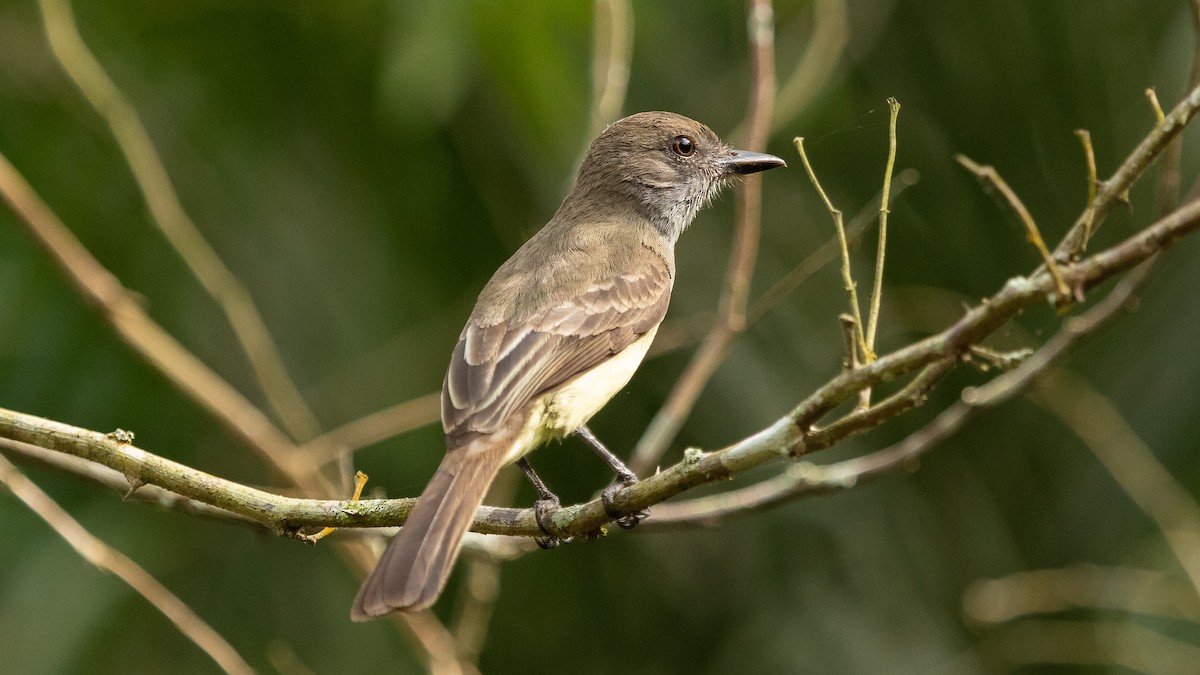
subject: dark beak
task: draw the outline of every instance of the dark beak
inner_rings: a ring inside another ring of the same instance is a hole
[[[781,158],[768,154],[745,151],[736,149],[730,151],[727,155],[717,160],[717,164],[727,173],[734,174],[751,174],[782,166],[786,166],[786,162]]]

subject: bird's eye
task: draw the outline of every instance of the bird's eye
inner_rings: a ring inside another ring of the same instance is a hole
[[[695,144],[693,140],[687,136],[681,135],[672,139],[671,146],[672,151],[682,157],[689,157],[693,155],[695,151]]]

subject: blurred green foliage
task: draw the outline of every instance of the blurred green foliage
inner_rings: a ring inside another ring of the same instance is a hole
[[[592,7],[580,2],[234,3],[76,3],[81,32],[146,122],[190,214],[255,297],[282,348],[285,362],[327,428],[438,388],[453,340],[487,276],[555,209],[588,137]],[[930,455],[917,472],[700,531],[628,536],[531,555],[502,567],[502,591],[480,666],[484,672],[922,673],[983,670],[972,651],[988,634],[963,622],[962,591],[974,579],[1085,562],[1176,570],[1159,534],[1076,439],[1042,409],[1019,401],[992,413]],[[1090,129],[1103,177],[1154,123],[1142,90],[1153,85],[1167,108],[1183,93],[1193,41],[1184,0],[973,1],[848,0],[848,45],[832,77],[794,119],[778,119],[768,150],[792,160],[791,137],[802,134],[827,191],[849,215],[878,191],[886,149],[886,96],[901,100],[899,167],[915,167],[923,179],[894,204],[881,345],[883,352],[933,331],[1037,260],[1014,220],[952,161],[957,151],[999,168],[1053,241],[1082,209],[1086,186],[1075,128]],[[418,669],[407,643],[385,624],[352,625],[346,616],[357,582],[327,546],[312,547],[120,501],[117,495],[50,472],[30,474],[96,534],[148,568],[265,672],[269,649],[290,649],[314,672],[392,672]],[[144,298],[151,315],[254,401],[262,400],[223,318],[158,234],[109,132],[50,57],[33,1],[0,3],[0,147],[104,265]],[[72,290],[7,209],[0,209],[0,406],[101,430],[132,428],[143,448],[251,485],[271,480],[252,454],[127,349]],[[88,566],[9,494],[0,492],[0,671],[16,673],[212,672],[212,664],[126,586]],[[1200,430],[1195,413],[1200,312],[1187,289],[1200,286],[1196,244],[1186,241],[1169,255],[1136,313],[1078,351],[1069,366],[1100,387],[1189,492],[1200,495]],[[760,428],[838,370],[843,346],[836,319],[845,299],[831,267],[789,297],[746,335],[709,387],[675,447],[716,448]],[[661,108],[688,114],[729,135],[744,115],[749,81],[742,3],[634,2],[635,34],[626,112]],[[791,170],[766,175],[763,245],[753,287],[758,294],[832,234],[828,219],[795,161]],[[681,242],[673,317],[692,316],[715,308],[730,237],[732,198],[706,211]],[[651,360],[592,425],[615,448],[631,448],[688,357],[687,350]],[[416,495],[441,455],[440,431],[433,425],[357,453],[356,461],[388,495]],[[532,461],[567,499],[585,498],[607,481],[606,470],[573,441],[537,452]],[[780,78],[791,75],[812,27],[810,2],[785,0],[776,4]],[[1096,247],[1116,240],[1153,217],[1153,180],[1146,180],[1103,229]],[[1057,324],[1051,309],[1041,307],[995,338],[999,346],[1024,346]],[[817,460],[879,448],[929,417],[922,411]],[[964,370],[938,388],[931,409],[983,377]],[[1189,135],[1184,188],[1197,176],[1197,135]],[[1169,626],[1172,637],[1200,646],[1200,628]],[[865,274],[873,249],[869,237],[856,262]],[[437,612],[453,614],[453,585]]]

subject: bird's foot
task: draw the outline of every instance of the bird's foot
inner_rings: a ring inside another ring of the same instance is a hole
[[[619,475],[617,480],[602,491],[601,496],[601,501],[606,514],[610,517],[623,529],[631,529],[635,527],[650,514],[648,509],[642,509],[634,513],[624,514],[616,508],[613,502],[617,492],[638,482],[637,477],[631,473]]]
[[[535,542],[541,549],[553,549],[563,543],[563,539],[555,534],[558,529],[551,519],[551,513],[561,507],[560,500],[552,493],[537,500],[534,505],[534,514],[540,530],[547,536],[543,537],[535,537]]]

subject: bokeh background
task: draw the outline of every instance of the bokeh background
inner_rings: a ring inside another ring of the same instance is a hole
[[[591,62],[597,8],[586,2],[197,2],[76,3],[80,31],[146,123],[187,210],[260,306],[288,367],[325,429],[437,389],[457,332],[488,275],[555,210],[593,129]],[[485,672],[780,673],[1101,672],[1122,662],[1165,673],[1200,648],[1199,602],[1156,527],[1075,435],[1044,407],[1019,400],[990,413],[923,459],[918,471],[701,530],[624,535],[525,556],[501,566],[500,593],[478,665]],[[878,193],[886,151],[888,95],[901,100],[898,168],[915,168],[922,178],[893,204],[881,348],[886,351],[934,331],[1037,261],[1014,219],[952,160],[958,151],[999,168],[1053,240],[1081,211],[1087,188],[1076,128],[1090,129],[1103,177],[1154,124],[1143,90],[1154,86],[1167,108],[1184,92],[1194,44],[1185,0],[779,1],[775,6],[779,81],[793,77],[820,15],[845,27],[844,42],[832,35],[829,74],[781,106],[767,148],[793,165],[765,176],[762,250],[751,295],[756,297],[832,235],[831,224],[799,167],[790,139],[801,134],[834,202],[851,215]],[[358,580],[332,551],[119,500],[118,494],[52,472],[30,469],[30,475],[96,534],[147,567],[264,672],[417,672],[420,664],[394,627],[347,621]],[[262,398],[225,320],[156,229],[108,129],[52,60],[34,1],[0,2],[0,147],[94,254],[145,302],[153,318],[257,403]],[[268,487],[273,479],[253,454],[128,349],[79,297],[7,209],[0,209],[0,406],[98,430],[133,429],[141,447],[228,478]],[[0,671],[16,673],[213,672],[212,663],[121,582],[90,567],[10,494],[0,491]],[[1168,256],[1135,312],[1076,352],[1066,366],[1104,395],[1188,494],[1200,496],[1200,424],[1197,415],[1200,250],[1187,240]],[[826,267],[748,331],[711,383],[665,462],[690,445],[713,450],[763,427],[839,370],[843,344],[836,317],[845,304],[836,267]],[[620,113],[663,108],[696,117],[737,144],[751,79],[742,2],[634,2],[628,94]],[[999,623],[982,622],[963,605],[975,582],[1035,570],[1080,570],[1144,569],[1182,610],[1131,612],[1127,589],[1098,587],[1099,604]],[[672,317],[701,317],[715,308],[732,231],[734,199],[726,195],[681,239]],[[592,426],[615,449],[631,448],[691,355],[685,347],[649,361]],[[354,463],[391,497],[417,495],[441,455],[440,429],[432,424],[357,452]],[[573,440],[536,453],[534,463],[567,500],[585,499],[608,480],[607,470]],[[813,459],[823,462],[885,446],[986,376],[964,368],[935,391],[930,407]],[[1153,172],[1105,226],[1097,245],[1114,242],[1154,214]],[[1034,346],[1058,324],[1051,308],[1039,306],[991,341],[1005,348]],[[1185,191],[1197,174],[1197,135],[1191,133],[1183,171]],[[874,248],[870,234],[855,258],[864,290]],[[453,624],[457,580],[436,612]],[[779,467],[736,479],[746,486]]]

